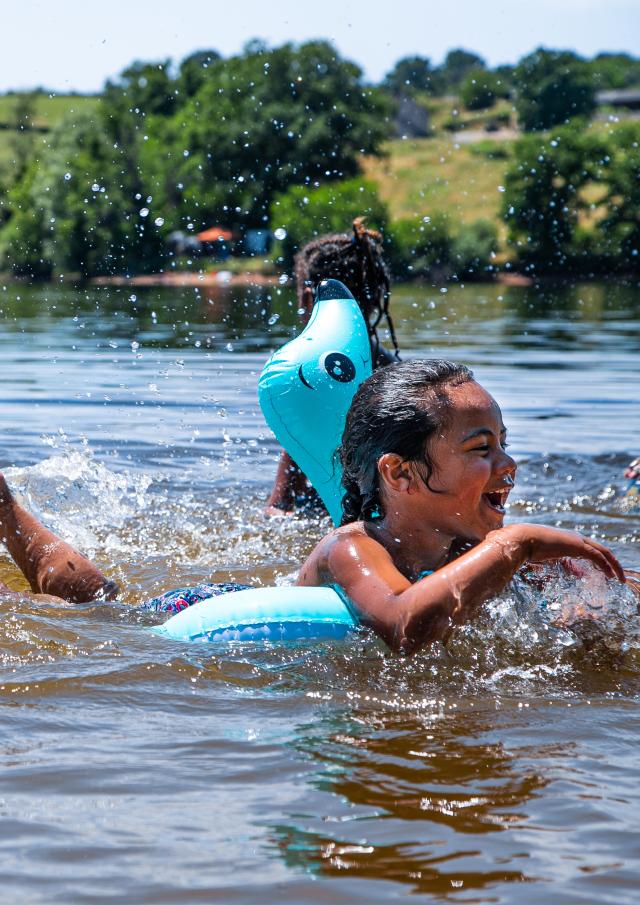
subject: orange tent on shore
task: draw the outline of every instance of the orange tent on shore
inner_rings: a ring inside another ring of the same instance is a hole
[[[197,234],[196,238],[201,242],[231,241],[233,239],[233,235],[231,231],[220,227],[212,227],[202,232]]]

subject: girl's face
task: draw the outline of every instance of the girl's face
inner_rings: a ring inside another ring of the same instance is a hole
[[[502,527],[505,511],[504,506],[513,483],[517,465],[505,450],[506,431],[498,405],[488,392],[473,381],[446,391],[449,402],[448,426],[429,441],[429,452],[434,468],[429,484],[433,491],[423,485],[421,492],[425,501],[425,517],[429,524],[445,535],[481,541],[489,531]]]

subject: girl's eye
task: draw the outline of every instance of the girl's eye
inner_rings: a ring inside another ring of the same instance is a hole
[[[473,448],[472,451],[488,452],[490,448],[488,444],[484,444],[484,445],[476,447]]]

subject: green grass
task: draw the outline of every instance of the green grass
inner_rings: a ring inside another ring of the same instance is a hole
[[[509,142],[494,143],[507,158],[474,153],[474,144],[458,144],[451,137],[408,140],[393,140],[386,148],[387,156],[383,158],[368,158],[363,165],[366,177],[375,183],[381,196],[388,206],[392,219],[421,215],[432,215],[437,212],[447,214],[453,222],[469,223],[482,218],[492,220],[497,219],[501,201],[500,190],[508,164]]]
[[[514,118],[512,102],[501,98],[489,109],[477,111],[468,111],[460,103],[457,97],[452,96],[439,98],[434,98],[423,95],[420,99],[429,112],[431,129],[435,134],[439,134],[448,129],[460,130],[484,130],[497,120],[505,120],[501,127],[506,125]]]
[[[100,101],[99,97],[78,95],[51,95],[38,93],[34,96],[34,110],[32,120],[34,126],[52,128],[68,113],[81,110],[92,109],[96,107]],[[18,95],[0,95],[0,124],[15,125],[15,112]]]

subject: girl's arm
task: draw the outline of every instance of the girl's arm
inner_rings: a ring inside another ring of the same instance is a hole
[[[308,488],[305,476],[288,454],[283,449],[278,465],[274,485],[267,503],[265,514],[270,515],[281,515],[285,512],[290,512],[294,510],[296,497],[303,494]]]
[[[540,562],[567,556],[590,560],[610,578],[625,580],[622,568],[611,552],[597,542],[574,533],[535,525],[511,525],[493,532],[474,548],[434,573],[412,584],[397,569],[387,551],[376,541],[364,535],[352,533],[337,534],[327,554],[327,564],[332,580],[341,586],[356,608],[362,622],[375,630],[392,649],[409,654],[424,644],[446,638],[453,626],[471,619],[483,602],[500,593],[525,562]]]

